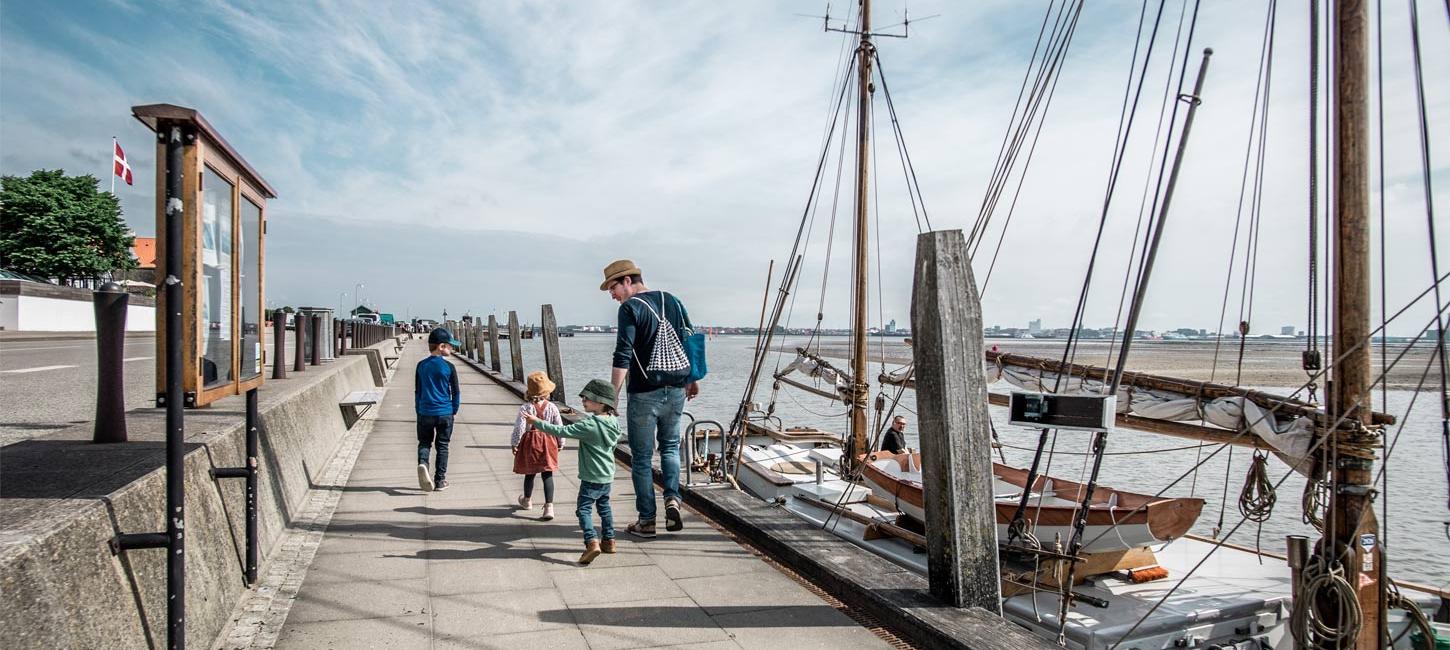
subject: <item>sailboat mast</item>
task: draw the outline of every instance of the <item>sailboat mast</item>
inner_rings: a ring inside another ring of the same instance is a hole
[[[1352,422],[1370,424],[1371,355],[1370,262],[1368,94],[1369,76],[1368,3],[1358,0],[1337,0],[1334,20],[1335,72],[1334,113],[1337,126],[1333,169],[1335,190],[1333,380],[1331,391],[1332,416]],[[1363,617],[1358,636],[1358,648],[1379,646],[1381,610],[1379,576],[1382,556],[1373,504],[1374,437],[1361,430],[1347,431],[1341,429],[1325,434],[1337,436],[1332,486],[1330,525],[1325,531],[1331,542],[1326,548],[1347,549],[1346,578],[1355,587]]]
[[[871,96],[873,91],[871,65],[874,49],[871,39],[871,21],[870,0],[860,0],[861,15],[859,25],[860,43],[857,50],[858,87],[856,205],[854,241],[854,256],[853,319],[851,353],[853,386],[849,408],[851,441],[848,448],[847,465],[853,470],[856,466],[858,457],[869,452],[866,411],[869,391],[867,380],[867,327],[869,250],[868,209],[868,181],[869,177]]]

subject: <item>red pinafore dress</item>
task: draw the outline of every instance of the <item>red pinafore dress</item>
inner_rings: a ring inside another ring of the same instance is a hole
[[[520,439],[517,452],[514,458],[514,473],[523,475],[557,471],[559,448],[558,439],[532,426]],[[534,402],[533,406],[536,417],[545,418],[548,402]]]

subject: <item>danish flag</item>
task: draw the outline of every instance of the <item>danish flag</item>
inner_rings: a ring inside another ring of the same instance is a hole
[[[117,141],[113,139],[114,152],[113,155],[113,172],[115,176],[119,176],[125,181],[127,185],[133,185],[133,177],[131,168],[129,164],[126,160],[124,152]]]

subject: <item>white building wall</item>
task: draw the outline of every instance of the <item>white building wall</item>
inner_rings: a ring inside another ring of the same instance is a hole
[[[0,301],[0,323],[6,330],[23,331],[87,332],[96,330],[93,303],[89,301],[20,295],[6,297]],[[126,330],[130,332],[143,331],[155,331],[155,307],[128,304]]]

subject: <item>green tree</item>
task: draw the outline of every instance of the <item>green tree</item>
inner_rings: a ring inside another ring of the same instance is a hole
[[[92,175],[66,176],[63,170],[35,170],[29,177],[7,176],[0,178],[0,267],[55,279],[97,278],[114,271],[136,268],[137,263],[131,251],[135,239],[125,225],[118,199],[114,195],[100,191],[100,181]]]

